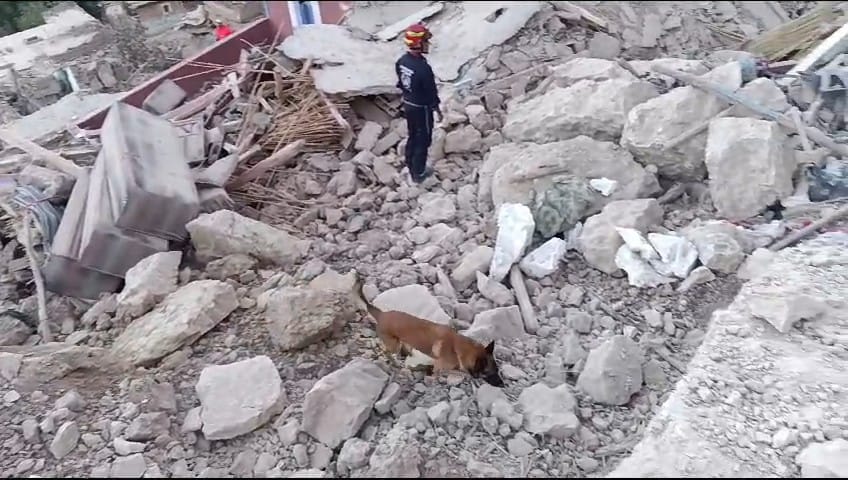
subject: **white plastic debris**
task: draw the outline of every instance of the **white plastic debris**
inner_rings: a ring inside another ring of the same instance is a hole
[[[575,250],[579,250],[579,239],[583,229],[583,222],[579,222],[566,234],[567,251]]]
[[[649,262],[654,269],[660,274],[666,276],[674,276],[678,278],[684,279],[688,277],[698,260],[698,251],[694,244],[682,236],[661,234],[657,233],[648,233],[648,240],[659,255],[660,258]]]
[[[610,196],[617,188],[618,182],[614,180],[603,177],[602,178],[592,179],[589,181],[589,185],[594,189],[606,197]]]
[[[566,252],[567,248],[567,242],[557,237],[553,237],[534,250],[522,259],[519,266],[524,273],[529,276],[535,278],[542,278],[552,274],[559,268],[559,264]]]
[[[628,281],[630,285],[640,288],[649,287],[654,287],[663,284],[672,282],[673,280],[656,272],[647,261],[634,252],[625,244],[620,247],[617,252],[615,258],[615,264],[626,272],[628,276]]]
[[[660,259],[659,254],[655,251],[653,247],[642,235],[637,229],[616,227],[616,230],[622,238],[628,248],[642,258],[649,261],[651,260]]]
[[[499,207],[497,221],[498,231],[493,255],[489,271],[489,277],[494,280],[501,281],[507,276],[512,265],[519,261],[524,254],[531,241],[535,227],[535,221],[529,208],[523,204],[505,203]]]

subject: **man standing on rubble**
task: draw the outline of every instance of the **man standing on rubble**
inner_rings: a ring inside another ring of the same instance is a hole
[[[396,61],[395,69],[398,79],[397,87],[402,90],[404,112],[408,128],[408,136],[405,151],[406,162],[412,181],[416,183],[422,183],[432,172],[427,166],[428,150],[431,144],[434,124],[433,120],[434,112],[439,122],[443,119],[434,74],[424,55],[429,53],[429,45],[432,35],[423,24],[418,23],[408,27],[404,35],[404,42],[408,51]]]

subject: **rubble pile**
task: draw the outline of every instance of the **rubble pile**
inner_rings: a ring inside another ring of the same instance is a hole
[[[834,247],[818,256],[799,247],[777,252],[832,203],[816,201],[836,194],[843,148],[840,104],[806,80],[787,82],[747,51],[707,52],[717,28],[751,37],[788,13],[745,24],[750,7],[734,3],[710,6],[711,28],[679,12],[686,7],[635,6],[622,2],[590,9],[567,2],[499,2],[475,7],[471,2],[410,7],[368,33],[346,26],[317,25],[300,28],[279,47],[245,47],[240,62],[201,92],[186,92],[170,80],[160,83],[140,108],[116,103],[96,136],[97,158],[90,166],[53,162],[14,178],[10,198],[21,198],[21,184],[50,196],[62,218],[55,228],[36,216],[34,238],[7,239],[2,252],[10,302],[0,314],[0,421],[0,471],[7,476],[175,477],[598,476],[607,474],[643,439],[658,435],[648,423],[683,387],[723,411],[743,404],[761,418],[755,402],[778,394],[783,381],[773,366],[767,383],[727,383],[711,371],[693,381],[685,363],[717,334],[748,338],[725,319],[719,333],[708,323],[713,311],[728,304],[746,278],[745,307],[765,335],[805,335],[806,324],[830,317],[837,297],[819,300],[806,280],[843,261]],[[409,16],[431,20],[436,32],[433,58],[445,117],[436,127],[429,157],[435,174],[420,185],[409,183],[404,166],[405,129],[385,66],[397,53],[394,24]],[[497,388],[460,374],[427,375],[432,359],[415,350],[401,362],[387,361],[373,324],[353,291],[358,278],[370,303],[448,326],[481,343],[493,342],[505,387]],[[817,425],[786,419],[728,447],[755,472],[846,474],[835,458],[845,451],[845,425],[829,414]],[[772,260],[793,258],[806,251],[798,289],[767,297]],[[471,27],[491,22],[497,38],[435,48],[452,22]],[[32,275],[17,243],[35,247],[33,275],[43,271],[49,291],[43,300],[17,284]],[[837,404],[844,387],[832,373],[815,401]],[[21,200],[3,208],[15,228],[35,215]],[[821,343],[837,350],[845,326],[833,321]],[[715,359],[702,349],[696,358],[745,363],[743,348]],[[327,52],[323,42],[349,36],[353,40]],[[702,50],[695,60],[671,56],[690,48]],[[719,437],[725,435],[720,422],[702,427]],[[623,22],[612,13],[629,10],[636,21]],[[816,65],[841,66],[823,53]]]

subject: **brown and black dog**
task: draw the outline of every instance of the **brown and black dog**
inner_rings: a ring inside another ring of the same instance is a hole
[[[421,319],[407,313],[396,311],[382,311],[367,301],[362,291],[362,280],[358,277],[353,289],[375,321],[377,334],[387,352],[392,355],[396,355],[404,350],[408,353],[413,348],[431,357],[434,361],[433,375],[442,371],[457,370],[464,371],[477,378],[482,378],[493,386],[502,387],[504,384],[494,357],[494,341],[484,346],[458,333],[448,326]]]

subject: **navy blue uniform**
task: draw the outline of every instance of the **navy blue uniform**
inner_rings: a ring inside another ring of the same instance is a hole
[[[425,173],[428,150],[432,140],[434,111],[439,109],[440,100],[438,94],[434,75],[432,69],[423,56],[406,53],[395,63],[395,68],[398,79],[397,87],[402,90],[404,110],[408,128],[408,138],[405,150],[406,163],[413,180],[420,181]]]

